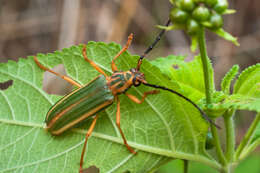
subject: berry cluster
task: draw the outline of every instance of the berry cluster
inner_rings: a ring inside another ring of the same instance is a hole
[[[171,2],[174,6],[171,10],[170,14],[170,18],[172,22],[177,24],[181,26],[191,35],[194,35],[201,29],[199,28],[203,26],[210,29],[216,30],[222,27],[223,25],[223,21],[222,14],[224,14],[228,7],[228,4],[227,0],[170,0]]]

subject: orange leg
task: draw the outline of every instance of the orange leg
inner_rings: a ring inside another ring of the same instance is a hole
[[[113,59],[111,65],[112,71],[114,72],[119,70],[117,68],[114,61],[124,52],[127,50],[131,43],[133,38],[133,34],[132,33],[128,36],[128,40],[126,44],[121,50]]]
[[[81,85],[70,78],[68,77],[55,72],[48,68],[42,65],[38,60],[36,56],[34,56],[34,60],[35,62],[39,67],[40,68],[44,70],[45,71],[47,71],[65,80],[73,85],[77,86],[78,87],[82,87]]]
[[[91,137],[91,134],[93,131],[96,124],[96,123],[98,116],[99,115],[96,115],[92,123],[91,124],[91,125],[87,133],[86,134],[85,140],[81,155],[80,164],[80,168],[79,172],[82,173],[83,173],[83,169],[84,155],[86,148],[87,142],[90,135]]]
[[[150,90],[152,91],[144,92],[144,93],[140,101],[137,97],[130,94],[126,93],[125,94],[129,99],[138,104],[140,104],[144,102],[145,98],[149,95],[154,94],[158,94],[159,92],[159,90]]]
[[[108,75],[96,64],[95,64],[92,60],[88,59],[87,54],[87,49],[85,45],[84,44],[82,51],[83,56],[86,61],[90,63],[90,65],[96,69],[96,70],[102,74],[107,78],[108,78]]]
[[[122,137],[125,145],[130,152],[134,154],[136,154],[136,153],[128,144],[126,139],[120,126],[120,102],[118,96],[116,96],[117,106],[116,119],[116,123]]]

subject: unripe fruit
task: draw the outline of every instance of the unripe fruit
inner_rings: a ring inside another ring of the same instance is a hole
[[[192,15],[194,18],[195,19],[199,21],[204,21],[208,20],[210,16],[210,12],[207,7],[201,6],[199,6],[195,8],[192,14]]]
[[[207,0],[194,0],[192,1],[198,4],[199,3],[203,3]]]
[[[207,6],[212,7],[213,7],[217,4],[218,0],[206,0],[205,2]]]
[[[220,14],[221,14],[228,8],[228,4],[227,0],[218,0],[217,4],[214,6],[214,10]]]
[[[212,29],[217,29],[222,27],[223,25],[223,19],[221,15],[216,13],[212,14],[210,18],[210,22],[212,25]]]
[[[200,25],[197,21],[193,19],[189,19],[187,23],[187,32],[191,35],[196,34],[200,29]]]
[[[208,132],[207,134],[206,143],[206,149],[211,149],[215,146],[214,143],[213,137],[211,133],[212,132]]]
[[[173,8],[170,13],[170,18],[173,23],[175,22],[178,23],[185,23],[188,17],[189,17],[187,12],[184,11],[178,8]]]
[[[180,0],[180,8],[186,11],[192,11],[194,9],[195,5],[193,1],[194,0]]]

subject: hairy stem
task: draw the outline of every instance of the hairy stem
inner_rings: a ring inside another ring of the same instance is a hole
[[[213,87],[211,83],[210,69],[210,65],[207,54],[205,37],[205,33],[204,28],[201,28],[201,30],[198,35],[200,54],[202,62],[203,67],[204,81],[205,87],[206,101],[207,105],[211,104],[212,102],[212,98],[211,94],[212,94]]]
[[[212,80],[210,74],[210,62],[207,55],[206,45],[205,36],[205,32],[204,28],[201,28],[200,32],[198,34],[199,45],[200,53],[201,58],[203,67],[204,81],[205,86],[206,102],[207,106],[209,106],[212,102],[212,100],[213,86],[211,82]],[[217,155],[219,160],[222,165],[226,165],[227,164],[226,159],[224,155],[223,151],[221,147],[221,142],[220,144],[218,133],[216,127],[212,124],[210,124],[216,150]]]
[[[254,134],[257,126],[260,120],[260,113],[258,113],[255,118],[246,134],[242,140],[237,150],[235,155],[235,159],[238,160],[240,156],[241,153],[250,142],[252,138],[252,137]]]
[[[235,111],[233,110],[229,110],[231,111],[227,111],[224,116],[224,120],[226,133],[226,153],[225,153],[227,161],[230,163],[232,163],[234,159],[235,149],[235,131],[234,126],[233,115]]]
[[[213,124],[209,125],[211,126],[211,130],[214,141],[214,144],[216,148],[216,153],[219,160],[222,165],[226,165],[227,163],[225,156],[221,147],[221,145],[218,134],[217,129]]]

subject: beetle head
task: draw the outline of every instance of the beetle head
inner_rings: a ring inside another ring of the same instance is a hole
[[[132,81],[133,85],[137,87],[138,86],[143,83],[147,83],[145,79],[144,73],[141,72],[135,68],[131,68],[133,69],[130,69],[130,71],[132,74],[134,76]]]

